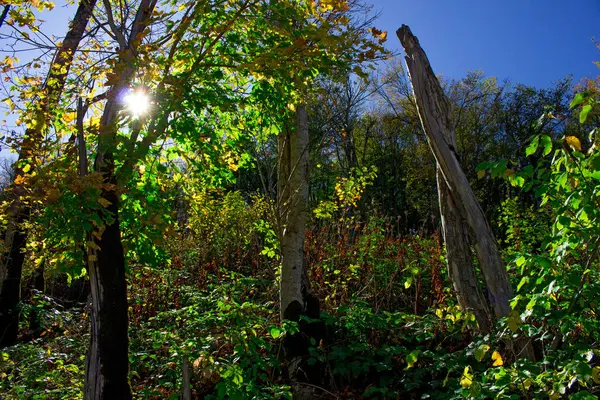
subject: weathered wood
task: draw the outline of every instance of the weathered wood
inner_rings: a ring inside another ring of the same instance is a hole
[[[421,122],[431,148],[458,212],[469,227],[475,249],[485,280],[488,291],[488,298],[496,317],[505,317],[511,312],[509,302],[513,295],[505,265],[500,255],[497,244],[483,211],[471,188],[469,183],[458,161],[454,146],[447,142],[446,138],[455,135],[449,103],[417,38],[413,35],[408,26],[403,25],[396,33],[407,55],[405,58],[409,73]]]
[[[449,274],[458,297],[459,303],[462,309],[472,311],[476,318],[480,329],[484,333],[489,333],[492,329],[494,319],[478,281],[473,262],[473,257],[469,239],[468,227],[457,210],[454,200],[444,180],[441,171],[437,168],[437,182],[443,235],[446,248],[446,256]]]

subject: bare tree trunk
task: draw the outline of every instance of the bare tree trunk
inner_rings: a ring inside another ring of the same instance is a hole
[[[480,330],[484,333],[488,333],[492,330],[494,317],[482,292],[475,270],[469,238],[468,226],[464,222],[457,209],[441,172],[438,167],[437,174],[437,182],[443,235],[446,248],[446,255],[449,273],[455,289],[461,309],[473,312],[479,325]]]
[[[100,134],[98,140],[98,149],[93,169],[103,176],[104,186],[100,196],[110,204],[106,208],[110,215],[108,219],[101,213],[104,223],[103,229],[91,236],[95,244],[94,248],[88,248],[88,274],[90,279],[92,302],[90,344],[87,356],[84,389],[84,400],[132,399],[128,378],[128,320],[127,287],[125,272],[125,261],[119,223],[119,200],[113,155],[116,139],[118,116],[120,108],[118,97],[119,93],[128,88],[136,70],[136,52],[142,34],[147,27],[156,4],[156,0],[142,0],[132,24],[130,36],[116,67],[120,77],[118,81],[110,90],[100,123]]]
[[[280,233],[282,260],[280,288],[280,319],[297,320],[304,311],[305,305],[302,283],[302,276],[304,267],[304,243],[308,201],[308,121],[305,105],[298,105],[296,112],[296,122],[294,131],[280,134],[278,139],[279,160],[278,183],[279,199]]]
[[[25,198],[27,190],[23,182],[26,174],[24,168],[27,163],[29,171],[34,171],[37,161],[37,152],[44,138],[44,134],[50,121],[53,109],[57,106],[63,91],[74,55],[84,34],[95,4],[97,0],[81,0],[70,28],[61,46],[58,50],[51,64],[45,87],[36,106],[30,127],[26,130],[20,150],[18,161],[15,166],[15,178],[12,188],[12,202],[8,210],[8,226],[6,231],[5,242],[7,250],[2,256],[0,267],[0,347],[8,346],[15,343],[18,332],[19,317],[16,309],[20,299],[20,290],[25,246],[27,239],[27,233],[23,226],[30,216],[30,207]]]
[[[303,385],[298,382],[307,382],[311,384],[319,384],[323,376],[320,365],[307,366],[306,362],[311,339],[319,342],[324,336],[324,327],[321,322],[309,323],[299,318],[303,315],[316,319],[320,317],[320,308],[319,299],[312,293],[304,259],[304,247],[308,202],[308,119],[305,105],[298,105],[296,112],[295,130],[280,134],[278,141],[278,214],[282,261],[280,281],[280,297],[281,319],[299,322],[299,333],[287,336],[284,340],[284,351],[287,362],[287,371],[293,386],[294,398],[303,399],[315,398],[311,385]]]
[[[180,398],[180,400],[192,400],[191,382],[190,365],[186,355],[184,356],[182,368],[182,388]]]
[[[457,159],[454,146],[446,140],[450,137],[456,137],[451,119],[449,103],[438,80],[434,74],[427,58],[417,39],[406,25],[404,25],[396,32],[407,54],[405,58],[407,64],[421,122],[431,148],[455,206],[461,217],[468,225],[472,233],[475,250],[487,285],[489,302],[493,309],[496,317],[506,317],[511,311],[509,302],[513,295],[505,265],[500,255],[496,241],[481,207],[473,193],[469,183]]]

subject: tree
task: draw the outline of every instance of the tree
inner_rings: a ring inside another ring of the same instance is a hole
[[[119,224],[119,196],[117,189],[114,154],[119,115],[119,97],[129,86],[137,68],[136,58],[137,50],[148,27],[157,2],[156,0],[142,0],[139,5],[127,41],[120,40],[120,56],[113,73],[118,77],[106,95],[107,99],[99,128],[98,147],[93,169],[102,176],[103,182],[101,197],[108,213],[102,212],[103,225],[87,239],[94,245],[88,244],[88,273],[90,278],[92,301],[90,346],[87,354],[84,399],[95,399],[132,398],[128,380],[128,321],[127,290],[125,274],[125,262]]]
[[[509,302],[513,293],[505,266],[498,250],[497,244],[481,207],[474,195],[457,158],[454,145],[456,134],[452,124],[449,104],[436,77],[433,73],[428,60],[418,41],[407,26],[403,25],[398,31],[397,34],[407,54],[406,59],[421,121],[437,163],[443,179],[438,178],[438,183],[445,183],[451,199],[440,198],[441,207],[444,201],[453,203],[459,211],[461,223],[467,225],[472,233],[469,239],[474,241],[474,245],[488,289],[488,300],[497,318],[508,316],[511,310]],[[446,245],[455,244],[461,245],[460,253],[467,253],[464,258],[471,257],[463,238],[467,227],[453,227],[454,221],[458,220],[453,213],[449,219],[446,215],[446,222],[451,224],[450,229],[445,229]],[[468,283],[464,288],[469,288],[474,284],[473,279],[474,274],[469,271],[466,279]],[[452,242],[446,235],[454,234],[462,235]],[[463,294],[466,295],[476,294],[480,301],[479,291]],[[446,210],[443,206],[442,211],[454,211],[449,206]],[[486,310],[482,304],[477,310]],[[439,194],[444,195],[444,187]],[[458,276],[452,278],[462,280]],[[466,268],[472,269],[472,265]],[[463,286],[459,284],[457,289]]]
[[[15,169],[15,177],[11,190],[12,200],[7,214],[8,224],[5,240],[6,250],[2,257],[0,268],[0,347],[11,345],[16,341],[18,330],[18,314],[17,307],[20,297],[21,278],[24,259],[24,251],[27,238],[27,232],[23,224],[29,219],[30,207],[26,198],[28,177],[34,175],[40,161],[38,157],[38,150],[52,119],[55,108],[58,104],[75,54],[82,39],[96,2],[95,0],[81,0],[70,28],[61,46],[57,51],[51,64],[46,83],[34,103],[30,107],[31,113],[27,122],[28,127],[23,138],[19,152],[19,157]]]

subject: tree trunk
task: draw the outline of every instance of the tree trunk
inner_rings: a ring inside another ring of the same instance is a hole
[[[507,316],[511,311],[509,302],[513,295],[506,268],[499,252],[496,241],[481,207],[473,193],[469,183],[457,159],[454,146],[445,139],[456,136],[452,122],[449,104],[438,80],[434,74],[427,58],[417,39],[406,25],[404,25],[396,32],[407,55],[405,59],[407,64],[421,122],[431,148],[455,205],[463,220],[467,222],[473,237],[475,250],[487,285],[489,302],[497,318]]]
[[[119,200],[113,155],[116,139],[118,116],[120,108],[118,95],[129,86],[136,70],[136,53],[142,34],[147,27],[156,4],[156,0],[142,0],[137,11],[128,42],[115,68],[115,72],[119,74],[119,81],[110,89],[100,124],[100,132],[98,140],[98,149],[93,169],[102,175],[104,186],[101,193],[101,198],[108,202],[108,217],[101,213],[104,223],[103,228],[89,236],[95,245],[88,249],[88,274],[90,278],[92,301],[90,344],[86,361],[84,392],[84,400],[132,399],[128,378],[128,317],[127,288],[125,272],[125,263],[119,223]]]
[[[441,172],[438,167],[437,172],[437,182],[443,235],[446,248],[446,255],[449,274],[453,283],[462,310],[469,310],[474,313],[480,329],[484,333],[488,333],[492,330],[494,318],[480,287],[475,270],[469,238],[468,226],[463,221],[457,209]]]
[[[295,131],[280,134],[278,141],[278,208],[279,226],[282,260],[280,283],[280,304],[281,320],[289,320],[299,322],[299,333],[286,336],[283,343],[288,375],[293,384],[294,399],[315,398],[312,392],[312,386],[302,385],[298,382],[307,382],[313,385],[318,385],[323,377],[321,365],[307,365],[308,350],[311,345],[311,338],[317,342],[324,338],[324,325],[320,322],[308,323],[300,318],[302,314],[316,320],[320,315],[319,299],[312,293],[304,259],[304,247],[308,202],[308,120],[305,105],[298,105],[296,112]]]
[[[279,166],[278,176],[280,235],[282,260],[280,286],[280,315],[282,320],[286,319],[297,321],[300,315],[304,312],[305,306],[302,283],[302,276],[304,267],[304,243],[308,201],[308,123],[306,110],[304,105],[299,105],[296,111],[295,131],[279,134]]]
[[[18,332],[19,316],[16,308],[20,299],[20,290],[25,246],[27,239],[27,233],[23,225],[30,217],[30,207],[25,198],[27,190],[23,182],[26,174],[24,168],[27,163],[30,171],[35,170],[37,151],[44,138],[44,134],[50,121],[53,109],[57,106],[63,91],[74,55],[84,34],[95,4],[97,0],[81,0],[70,28],[61,46],[58,50],[51,64],[45,87],[36,107],[30,126],[26,131],[20,149],[18,161],[15,166],[15,178],[12,188],[12,202],[8,210],[8,225],[5,238],[6,253],[2,255],[2,260],[0,266],[0,347],[10,346],[16,342]]]

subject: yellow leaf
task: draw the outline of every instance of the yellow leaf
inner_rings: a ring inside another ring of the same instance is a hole
[[[22,170],[25,174],[26,173],[30,171],[31,167],[31,166],[32,165],[28,164],[26,165],[22,168]]]
[[[107,208],[111,203],[111,202],[103,198],[100,198],[96,201],[104,207]]]
[[[515,173],[514,172],[514,171],[510,169],[506,169],[508,170],[504,171],[503,176],[505,178]]]
[[[481,170],[477,172],[477,178],[479,179],[483,178],[486,175],[486,171],[485,170]]]
[[[88,260],[89,262],[93,262],[97,261],[97,259],[96,255],[92,254],[89,254],[88,256]]]
[[[460,384],[463,389],[467,389],[472,385],[473,381],[473,377],[469,372],[470,367],[468,365],[464,370],[463,374],[460,380]]]
[[[574,136],[566,136],[565,141],[566,139],[567,144],[573,149],[579,151],[580,153],[582,149],[580,140],[576,137]]]
[[[493,365],[494,366],[502,366],[504,363],[502,358],[499,352],[498,351],[494,351],[492,355]]]
[[[513,310],[510,314],[509,318],[508,319],[508,325],[512,332],[516,332],[521,324],[521,321],[520,316],[518,312]]]
[[[63,121],[65,124],[69,124],[75,120],[76,118],[76,114],[73,112],[69,112],[71,113],[65,113],[63,116]]]
[[[600,366],[595,366],[592,371],[592,376],[593,380],[596,384],[600,384]]]

